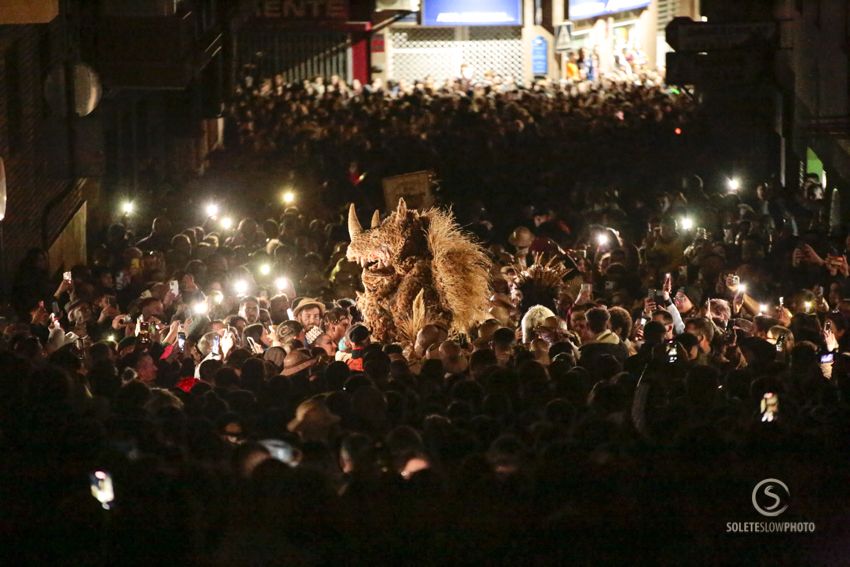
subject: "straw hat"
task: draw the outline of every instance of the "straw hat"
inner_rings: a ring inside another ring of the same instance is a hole
[[[323,399],[319,398],[311,398],[303,402],[297,407],[295,418],[288,423],[287,429],[291,432],[295,433],[306,428],[322,428],[329,427],[339,422],[340,418],[329,410]]]

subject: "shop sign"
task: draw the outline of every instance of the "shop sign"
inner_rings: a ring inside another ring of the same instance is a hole
[[[532,41],[532,74],[535,76],[546,76],[548,73],[548,41],[542,36],[537,35]]]
[[[349,0],[258,0],[256,13],[258,17],[270,19],[293,21],[317,21],[337,20],[345,21],[349,18]]]
[[[721,23],[695,22],[687,18],[676,18],[665,28],[666,41],[677,51],[685,51],[702,52],[714,50],[725,50],[745,48],[766,45],[775,39],[777,34],[777,24],[773,21],[734,23]]]
[[[554,50],[557,52],[561,52],[570,50],[572,46],[572,40],[573,22],[566,22],[556,26],[555,31],[555,41]]]
[[[672,52],[666,53],[666,81],[670,84],[720,85],[728,86],[752,84],[766,79],[769,74],[769,59],[763,52],[746,50],[729,50],[702,54]]]
[[[423,0],[422,11],[422,25],[427,26],[513,26],[522,25],[522,0]]]
[[[434,197],[432,189],[432,180],[435,174],[431,171],[426,170],[383,178],[382,182],[384,197],[387,210],[392,210],[397,206],[399,198],[404,198],[408,206],[412,208],[423,209],[432,206],[434,202]]]
[[[651,0],[569,0],[568,13],[570,20],[579,20],[614,14],[625,11],[647,8],[651,4]]]

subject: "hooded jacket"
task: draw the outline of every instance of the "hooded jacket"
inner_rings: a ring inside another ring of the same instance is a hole
[[[611,355],[623,365],[628,357],[628,349],[614,332],[610,330],[606,330],[601,333],[592,341],[587,343],[580,348],[580,361],[582,366],[586,368],[590,368],[594,367],[601,356],[606,355]]]

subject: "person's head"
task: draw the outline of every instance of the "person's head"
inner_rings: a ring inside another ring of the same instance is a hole
[[[155,297],[148,297],[141,301],[139,304],[140,311],[146,321],[153,317],[154,317],[161,321],[165,321],[165,311],[163,302]]]
[[[692,361],[696,360],[700,353],[700,340],[696,335],[686,332],[677,336],[676,340],[686,353],[689,361]]]
[[[657,345],[662,343],[666,334],[666,329],[664,325],[656,321],[648,321],[644,328],[644,342],[648,345]]]
[[[269,300],[269,312],[272,322],[277,325],[288,319],[288,311],[290,304],[288,296],[284,294],[277,294]]]
[[[447,338],[448,334],[445,329],[437,325],[429,324],[422,327],[417,334],[414,345],[414,350],[416,355],[421,358],[425,356],[428,350],[432,345],[441,343]]]
[[[158,369],[151,355],[145,351],[138,351],[131,354],[126,366],[131,367],[136,373],[138,380],[148,385],[153,385],[157,378]]]
[[[267,329],[262,323],[255,323],[246,326],[243,332],[243,337],[242,344],[246,346],[246,348],[250,348],[250,343],[247,338],[251,338],[254,343],[261,346],[269,346],[271,342]]]
[[[695,336],[698,340],[698,348],[703,353],[710,353],[713,340],[714,340],[715,328],[712,322],[706,318],[699,317],[686,320],[686,331]]]
[[[327,333],[323,333],[314,340],[313,345],[314,347],[322,349],[329,357],[333,357],[337,351],[338,341],[334,342],[331,338]]]
[[[585,316],[589,332],[596,336],[597,336],[609,329],[610,320],[610,316],[607,309],[603,307],[594,307],[585,312]]]
[[[295,319],[303,325],[307,329],[321,325],[324,309],[324,305],[315,300],[309,299],[304,299],[295,307],[294,311]]]
[[[621,307],[613,307],[608,310],[610,317],[610,326],[612,331],[619,336],[622,342],[628,339],[631,334],[633,323],[632,318],[628,311]]]
[[[589,330],[587,323],[586,315],[587,309],[580,306],[574,309],[570,314],[570,321],[569,319],[570,329],[579,337],[582,342],[587,342],[593,339],[593,335]]]
[[[252,324],[258,322],[260,313],[260,307],[258,299],[252,296],[248,296],[241,299],[239,303],[239,314],[248,324]]]
[[[673,317],[669,311],[662,309],[654,310],[651,315],[653,321],[656,321],[664,325],[666,330],[665,337],[666,340],[671,340],[673,337]]]
[[[349,328],[346,334],[346,341],[354,348],[363,348],[369,345],[371,334],[369,330],[365,325],[358,323]]]
[[[335,307],[328,310],[324,315],[324,331],[331,341],[337,342],[344,337],[346,332],[351,324],[351,319],[350,312],[346,309],[339,307]]]
[[[171,229],[171,224],[170,220],[166,217],[157,217],[153,220],[152,227],[152,233],[156,235],[166,235],[170,233]]]

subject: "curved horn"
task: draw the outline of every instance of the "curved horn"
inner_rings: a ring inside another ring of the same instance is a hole
[[[407,206],[405,201],[403,198],[399,198],[398,206],[396,212],[399,217],[406,216],[407,212]]]
[[[349,234],[351,239],[361,234],[363,230],[358,219],[354,204],[352,203],[349,209],[348,220],[348,224]]]
[[[373,229],[378,227],[381,223],[381,217],[380,212],[377,208],[372,215],[371,224],[371,228]]]

